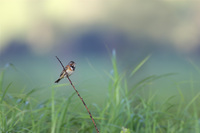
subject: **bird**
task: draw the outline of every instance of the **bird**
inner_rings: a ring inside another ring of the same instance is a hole
[[[57,83],[62,79],[67,76],[71,76],[74,71],[75,71],[75,67],[76,63],[74,61],[70,61],[66,67],[65,68],[66,71],[63,70],[60,75],[60,77],[54,82]]]

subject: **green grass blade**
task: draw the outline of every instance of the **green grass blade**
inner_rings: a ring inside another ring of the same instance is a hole
[[[51,128],[51,133],[55,133],[56,122],[55,109],[55,103],[54,94],[55,96],[54,88],[52,88],[52,92],[51,103],[51,125],[52,123]]]
[[[3,95],[2,95],[0,103],[2,103],[5,96],[8,90],[8,88],[12,85],[12,81],[11,83],[8,84],[10,85],[8,85],[3,93]]]
[[[148,85],[148,83],[152,82],[159,79],[167,77],[176,75],[178,73],[166,73],[168,74],[163,74],[158,76],[154,75],[149,76],[143,79],[134,85],[131,89],[129,93],[129,94],[133,94],[131,93],[136,89],[141,87],[142,86]]]
[[[134,75],[147,61],[151,56],[152,55],[149,55],[139,63],[132,72],[131,71],[130,77]]]
[[[75,91],[68,99],[66,103],[67,104],[63,104],[66,106],[62,108],[59,118],[57,124],[56,129],[56,133],[58,133],[62,131],[62,124],[64,124],[64,120],[65,121],[68,109],[71,102],[71,100],[76,93]],[[68,117],[70,117],[69,115]],[[66,132],[65,130],[64,132]]]
[[[2,69],[0,80],[0,94],[3,89],[3,79],[5,71],[3,70]]]
[[[188,104],[185,108],[187,110],[195,101],[196,100],[200,97],[200,93],[198,93]]]
[[[118,69],[117,70],[117,66],[116,53],[114,49],[113,51],[112,64],[113,65],[114,77],[116,80],[119,76]]]

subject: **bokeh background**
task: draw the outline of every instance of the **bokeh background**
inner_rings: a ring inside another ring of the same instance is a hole
[[[129,86],[132,86],[146,77],[152,75],[160,75],[170,73],[176,73],[176,74],[154,82],[147,88],[138,93],[145,95],[150,91],[158,94],[158,98],[168,97],[173,95],[179,97],[179,91],[177,88],[181,89],[186,98],[190,99],[199,89],[198,81],[200,72],[199,69],[200,43],[200,1],[194,0],[187,1],[179,0],[100,0],[18,0],[14,1],[8,0],[0,0],[0,66],[1,70],[6,68],[5,76],[3,81],[5,86],[12,82],[9,93],[19,93],[23,90],[29,90],[37,88],[40,92],[34,97],[38,99],[44,99],[51,95],[51,87],[55,85],[54,82],[58,77],[62,68],[54,56],[58,56],[62,61],[65,66],[71,59],[77,63],[76,72],[70,77],[77,88],[88,104],[96,103],[102,104],[107,93],[107,89],[110,79],[108,75],[113,73],[111,58],[115,52],[117,58],[118,68],[121,74],[125,72],[128,76],[134,68],[147,56],[151,55],[150,59],[146,62],[144,66],[131,78],[127,76]],[[62,97],[66,97],[75,91],[70,87],[63,86],[55,88],[57,96]],[[67,83],[68,81],[62,79],[61,83]],[[193,92],[191,92],[191,81],[193,88]]]

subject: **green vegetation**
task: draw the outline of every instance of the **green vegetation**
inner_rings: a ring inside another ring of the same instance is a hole
[[[133,77],[151,56],[148,56],[135,67],[131,74],[127,75],[126,73],[119,73],[115,55],[112,58],[113,70],[113,74],[107,74],[110,78],[107,96],[102,106],[96,105],[90,106],[89,109],[94,108],[91,112],[101,133],[196,133],[200,132],[199,113],[199,107],[196,101],[199,99],[200,93],[196,93],[192,99],[185,103],[185,96],[181,89],[181,85],[177,82],[177,89],[179,92],[178,100],[174,101],[175,96],[169,97],[161,102],[156,100],[157,92],[151,92],[145,97],[136,92],[140,89],[148,88],[149,84],[161,78],[165,78],[169,76],[173,76],[174,74],[168,74],[156,76],[157,75],[149,76],[138,82],[131,87],[129,78]],[[95,133],[95,128],[86,110],[78,112],[69,107],[71,107],[72,98],[77,96],[75,92],[65,99],[56,97],[55,92],[56,85],[48,89],[51,90],[51,97],[44,101],[38,101],[31,96],[41,90],[34,89],[29,92],[25,92],[24,89],[18,94],[9,94],[8,91],[12,83],[5,86],[3,80],[6,69],[2,69],[0,77],[0,133],[7,133],[12,132],[23,133],[27,132],[36,133],[73,133],[77,132],[82,133]],[[194,90],[193,80],[187,82],[189,85],[191,90]],[[83,106],[80,100],[77,106]]]

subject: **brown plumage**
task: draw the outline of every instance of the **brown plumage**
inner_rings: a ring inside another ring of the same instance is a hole
[[[63,70],[60,75],[60,77],[54,82],[57,83],[62,79],[67,76],[73,75],[72,74],[75,70],[75,64],[77,64],[73,61],[70,61],[66,67],[65,68],[66,72]],[[66,73],[67,71],[67,75]]]

